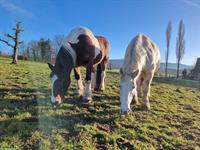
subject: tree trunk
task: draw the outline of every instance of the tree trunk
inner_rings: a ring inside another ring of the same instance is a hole
[[[177,66],[177,80],[179,77],[179,69],[180,61],[178,61]]]
[[[16,26],[15,37],[14,41],[15,43],[13,51],[14,49],[13,58],[12,64],[17,64],[18,58],[18,54],[19,40],[19,35],[20,29],[18,25]]]
[[[165,77],[167,77],[168,71],[168,62],[166,62],[165,75]]]
[[[18,47],[14,47],[14,52],[13,57],[12,64],[17,64],[18,58]]]
[[[167,51],[166,62],[165,75],[166,78],[167,76],[167,72],[168,74],[167,70],[168,72],[168,53],[169,49],[167,47]]]

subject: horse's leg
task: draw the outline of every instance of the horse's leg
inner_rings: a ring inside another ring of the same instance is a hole
[[[139,97],[142,97],[142,90],[143,82],[144,78],[142,72],[136,83],[137,85],[137,93]]]
[[[139,105],[138,97],[139,95],[138,90],[141,89],[140,81],[141,77],[141,76],[140,72],[135,78],[135,79],[134,83],[135,81],[134,85],[135,83],[135,87],[132,91],[133,96],[134,94],[132,101],[133,104]]]
[[[92,71],[91,80],[91,87],[93,90],[96,86],[96,71],[94,67],[93,67]]]
[[[104,92],[105,88],[105,84],[106,70],[106,64],[103,64],[102,62],[101,66],[102,72],[101,73],[101,77],[100,90],[103,90]]]
[[[75,69],[74,67],[74,72],[75,78],[77,81],[77,91],[80,97],[84,96],[83,95],[83,91],[84,87],[82,81],[80,71],[80,67],[76,67]]]
[[[91,76],[92,72],[93,62],[89,63],[86,67],[86,76],[85,81],[86,81],[85,85],[85,89],[83,99],[87,101],[88,101],[92,100],[92,96],[91,85]]]
[[[146,79],[142,82],[144,82],[143,85],[143,99],[142,108],[145,110],[150,110],[150,105],[149,101],[150,93],[150,87],[154,74],[154,70],[150,72],[148,72],[145,74],[145,78],[143,79]]]
[[[97,74],[100,76],[100,80],[99,87],[96,88],[99,89],[103,91],[105,90],[105,85],[106,71],[107,66],[109,59],[106,55],[99,65],[100,67],[100,71],[99,72],[101,73]]]

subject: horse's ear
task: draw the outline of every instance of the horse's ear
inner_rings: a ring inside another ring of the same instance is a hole
[[[53,71],[54,67],[52,64],[48,63],[49,68]]]
[[[75,49],[76,47],[76,43],[74,43],[68,42],[71,47]]]

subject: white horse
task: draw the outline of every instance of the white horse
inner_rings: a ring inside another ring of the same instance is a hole
[[[150,93],[150,85],[152,81],[155,71],[159,70],[160,64],[160,54],[158,46],[148,37],[142,33],[140,33],[133,39],[132,39],[127,48],[123,64],[123,66],[120,70],[121,76],[120,87],[120,91],[121,111],[124,113],[131,111],[130,105],[133,98],[134,98],[135,102],[138,103],[138,96],[140,96],[143,92],[143,100],[142,105],[143,109],[148,110],[150,110],[150,105],[149,101]]]

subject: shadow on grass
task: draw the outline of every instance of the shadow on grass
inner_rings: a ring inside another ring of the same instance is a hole
[[[69,98],[63,102],[70,105],[62,105],[57,109],[58,111],[51,115],[45,115],[45,113],[52,112],[52,108],[50,102],[45,98],[49,97],[50,89],[42,89],[20,88],[0,88],[0,113],[3,114],[4,118],[0,120],[0,140],[3,141],[8,142],[10,146],[15,146],[16,143],[5,140],[8,138],[19,137],[23,144],[21,149],[39,149],[40,138],[35,140],[30,143],[28,142],[32,137],[32,135],[35,131],[44,132],[45,135],[51,135],[54,129],[64,129],[68,131],[68,134],[64,135],[69,139],[78,135],[79,131],[75,128],[78,123],[84,125],[97,123],[102,125],[106,124],[110,125],[115,123],[116,114],[119,114],[119,110],[113,110],[111,106],[119,106],[119,102],[111,101],[119,98],[115,96],[107,96],[103,95],[94,97],[94,103],[90,104],[86,104],[81,102],[81,100],[77,98],[73,99]],[[60,110],[68,110],[72,110],[70,114],[65,113],[60,115],[56,114]],[[81,112],[84,108],[87,112]],[[39,98],[41,94],[44,98]],[[76,107],[79,107],[77,112]],[[49,127],[46,126],[49,122]],[[107,118],[103,117],[107,115]]]
[[[0,141],[4,141],[4,140],[12,138],[17,137],[23,142],[26,143],[28,139],[32,136],[32,133],[37,130],[38,130],[38,112],[37,108],[38,104],[37,99],[37,92],[41,90],[40,89],[18,88],[0,88],[0,112],[3,116],[0,121]],[[24,149],[29,148],[33,149],[38,148],[36,143],[33,143],[33,145],[30,145],[26,144],[22,146]],[[16,144],[15,142],[11,140],[12,141],[8,141],[10,146],[14,146],[14,148]]]
[[[67,108],[74,110],[72,109],[78,108],[78,112],[76,113],[79,113],[80,116],[79,121],[85,124],[96,123],[94,122],[102,124],[114,120],[114,118],[110,116],[114,116],[117,114],[119,114],[119,110],[116,110],[112,109],[112,106],[119,106],[119,102],[114,102],[116,101],[111,102],[107,102],[104,100],[94,99],[97,97],[95,97],[92,102],[88,103],[81,100],[83,99],[78,98],[74,99],[70,98],[67,98],[62,102],[65,103],[73,105],[71,107],[67,106],[62,106],[58,109],[69,109]],[[93,115],[98,115],[103,116],[110,115],[109,119],[105,118],[104,119],[98,118],[92,118]],[[83,108],[87,113],[83,114],[85,113],[80,112]],[[107,98],[109,97],[104,96]],[[75,118],[78,117],[77,115]]]
[[[47,89],[41,89],[21,88],[0,88],[0,112],[1,116],[0,125],[0,141],[8,142],[9,146],[11,146],[15,147],[16,145],[15,141],[8,139],[12,139],[18,137],[19,137],[20,141],[25,144],[20,146],[23,149],[38,149],[39,145],[40,139],[35,139],[37,140],[30,142],[32,143],[28,143],[28,141],[31,137],[33,132],[38,131],[39,128],[38,107],[39,104],[38,101],[43,100],[38,98],[38,93],[46,95],[50,91]]]

